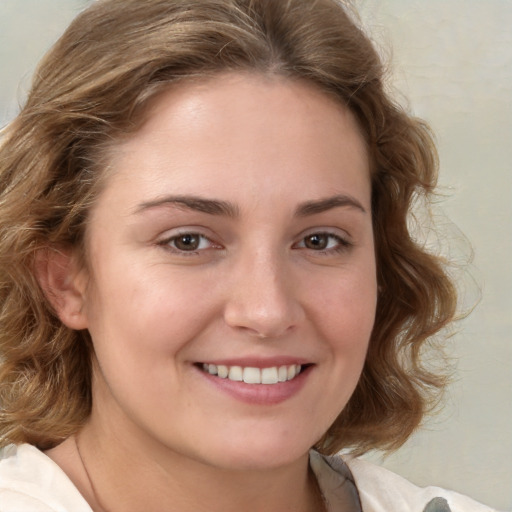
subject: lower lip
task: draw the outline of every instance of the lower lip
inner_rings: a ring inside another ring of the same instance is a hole
[[[248,384],[242,381],[233,381],[227,378],[221,378],[205,372],[198,368],[197,371],[212,384],[222,391],[230,395],[234,398],[245,403],[261,405],[273,405],[281,403],[291,398],[301,390],[309,376],[312,370],[313,366],[308,366],[298,375],[291,380],[274,384]]]

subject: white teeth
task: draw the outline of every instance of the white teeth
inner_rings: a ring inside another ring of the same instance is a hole
[[[218,376],[222,378],[227,378],[229,373],[229,369],[227,366],[223,365],[218,365],[217,368],[218,372],[217,373]]]
[[[229,368],[228,379],[234,381],[242,381],[243,379],[243,371],[242,367],[238,366],[233,366]]]
[[[243,369],[243,381],[246,383],[253,384],[257,384],[261,383],[261,372],[259,368],[247,367]]]
[[[277,367],[258,368],[252,367],[231,366],[210,364],[204,363],[202,367],[204,371],[212,375],[216,375],[221,378],[226,378],[230,380],[239,382],[242,381],[249,384],[264,384],[269,385],[287,381],[296,377],[301,372],[301,365],[285,365]]]
[[[261,371],[261,383],[264,384],[274,384],[278,382],[278,368],[276,367],[271,367],[269,368],[263,368]]]

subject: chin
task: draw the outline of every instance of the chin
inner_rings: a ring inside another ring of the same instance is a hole
[[[307,458],[309,451],[316,441],[295,440],[289,438],[285,440],[281,439],[272,440],[268,438],[261,440],[258,435],[257,439],[249,437],[237,443],[232,441],[224,443],[218,450],[211,450],[211,446],[207,458],[211,460],[213,465],[227,470],[250,471],[267,470],[287,466],[296,462],[302,458]]]

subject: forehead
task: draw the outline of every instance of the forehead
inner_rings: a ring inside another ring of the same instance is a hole
[[[338,187],[369,187],[369,168],[367,150],[357,122],[349,109],[315,86],[306,82],[275,76],[229,73],[197,81],[186,81],[171,87],[152,99],[147,108],[141,127],[127,139],[115,144],[111,151],[110,166],[117,179],[126,178],[139,181],[140,192],[158,182],[165,188],[180,189],[192,188],[194,192],[231,191],[238,186],[240,192],[248,187],[256,194],[260,180],[272,180],[276,190],[291,192],[298,186],[309,188],[309,195],[344,192],[334,189]],[[333,190],[314,190],[323,187],[330,179]]]
[[[199,127],[198,122],[204,120],[212,126],[222,122],[237,122],[241,125],[256,113],[261,113],[260,122],[268,121],[268,116],[278,119],[282,126],[285,119],[288,119],[288,126],[302,126],[314,124],[314,130],[327,131],[341,127],[344,131],[350,129],[363,135],[355,117],[341,99],[331,92],[323,90],[317,85],[304,79],[293,78],[275,74],[266,74],[247,71],[219,73],[205,77],[197,77],[181,81],[164,88],[150,99],[143,110],[138,135],[151,132],[151,136],[171,119],[176,123],[186,119],[188,127],[195,129]],[[249,122],[255,122],[253,116]]]

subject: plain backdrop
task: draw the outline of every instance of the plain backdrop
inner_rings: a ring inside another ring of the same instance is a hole
[[[512,28],[512,0],[360,0],[356,2],[363,23],[389,63],[392,93],[414,113],[430,122],[437,137],[441,160],[441,182],[444,199],[436,208],[444,250],[462,265],[467,258],[469,240],[474,252],[473,263],[457,271],[466,308],[481,297],[473,313],[458,325],[458,332],[449,342],[449,353],[457,362],[456,379],[449,389],[444,409],[396,453],[383,460],[378,453],[369,456],[420,485],[435,484],[454,489],[497,508],[512,510],[512,269]],[[0,0],[0,125],[4,125],[16,114],[25,94],[34,66],[70,21],[91,0]]]

